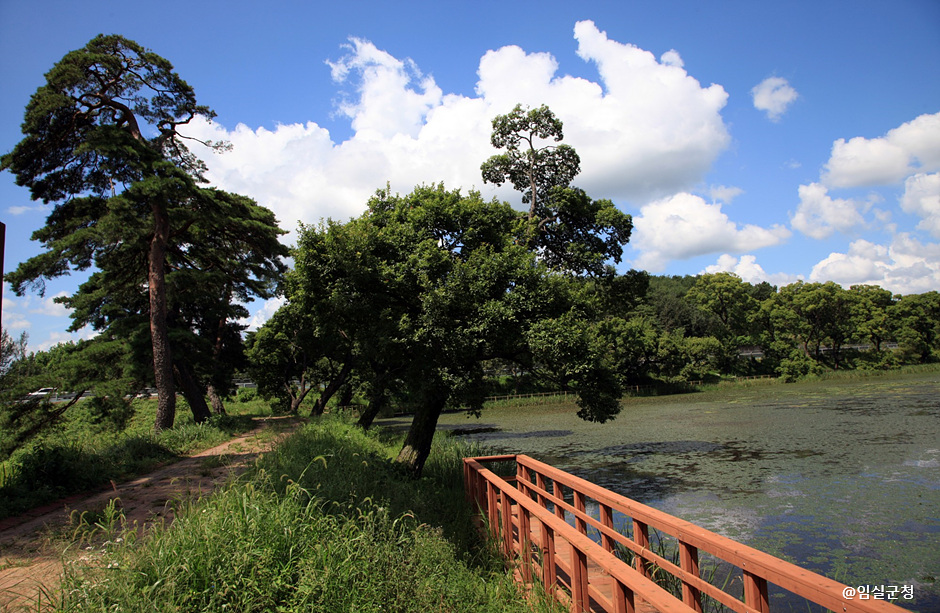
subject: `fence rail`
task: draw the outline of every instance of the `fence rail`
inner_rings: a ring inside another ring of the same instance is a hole
[[[863,600],[844,597],[847,586],[605,489],[524,455],[502,455],[464,459],[464,476],[468,501],[476,505],[506,558],[517,565],[517,574],[524,583],[541,582],[554,596],[570,600],[572,612],[597,611],[632,613],[639,608],[664,612],[679,611],[701,613],[705,602],[739,613],[765,613],[770,612],[769,583],[832,611],[847,613],[904,612],[902,608],[882,600]],[[709,564],[722,564],[742,582],[735,594],[709,582],[701,555],[707,556]],[[666,537],[675,545],[674,556],[665,557],[654,545]],[[485,466],[510,467],[515,464],[515,475],[503,478]],[[660,587],[670,583],[678,587],[681,598]]]

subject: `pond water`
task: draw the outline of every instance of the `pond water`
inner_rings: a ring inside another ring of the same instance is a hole
[[[652,399],[630,399],[617,419],[604,425],[579,421],[570,405],[486,409],[480,419],[460,413],[443,415],[440,427],[456,429],[494,453],[524,453],[629,497],[850,585],[914,585],[915,601],[895,600],[895,604],[919,611],[940,611],[940,503],[940,374],[936,373],[856,380],[850,383],[776,384]]]

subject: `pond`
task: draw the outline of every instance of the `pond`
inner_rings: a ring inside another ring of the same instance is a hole
[[[603,425],[579,421],[570,404],[486,409],[480,419],[457,413],[442,415],[441,428],[458,429],[467,439],[478,442],[494,453],[524,453],[634,499],[850,585],[913,585],[915,601],[895,600],[895,604],[920,611],[940,611],[940,586],[934,581],[940,571],[940,372],[794,385],[768,384],[653,399],[628,399],[618,419]]]

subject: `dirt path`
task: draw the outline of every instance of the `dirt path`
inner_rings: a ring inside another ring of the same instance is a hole
[[[93,495],[71,497],[21,516],[0,521],[0,611],[7,613],[37,610],[39,602],[44,602],[47,594],[57,588],[62,572],[62,550],[74,527],[72,518],[84,512],[99,513],[116,497],[129,527],[135,525],[144,529],[156,522],[172,521],[175,502],[205,495],[248,467],[258,455],[271,447],[280,434],[290,431],[299,422],[288,418],[259,418],[252,430],[221,445],[175,462],[146,475]]]

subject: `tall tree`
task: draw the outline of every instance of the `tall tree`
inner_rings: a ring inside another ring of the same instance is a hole
[[[533,109],[526,109],[517,104],[509,114],[496,116],[492,122],[493,130],[490,143],[497,149],[506,149],[505,153],[492,156],[481,166],[484,181],[500,185],[508,180],[516,190],[523,192],[523,202],[528,204],[528,219],[540,227],[552,220],[553,216],[548,208],[548,192],[555,187],[567,187],[580,171],[580,158],[572,147],[564,144],[554,145],[563,139],[563,124],[545,104]]]
[[[610,200],[592,200],[582,190],[569,186],[580,171],[580,157],[570,145],[560,143],[563,139],[563,124],[546,105],[530,110],[517,105],[509,114],[496,116],[492,122],[491,144],[505,152],[491,157],[480,166],[484,182],[500,185],[508,180],[516,190],[523,193],[522,202],[528,205],[523,242],[538,252],[540,257],[550,268],[568,273],[612,276],[614,272],[605,265],[609,260],[620,263],[624,244],[628,243],[632,230],[632,217],[618,210]]]
[[[204,166],[187,149],[178,128],[197,117],[212,119],[213,112],[197,103],[193,89],[176,74],[168,61],[123,36],[100,36],[62,58],[46,76],[46,82],[31,98],[22,128],[25,138],[2,159],[2,168],[14,172],[18,184],[29,188],[34,199],[55,205],[44,226],[32,235],[47,251],[27,261],[6,277],[18,295],[31,286],[43,294],[46,280],[77,270],[98,269],[75,295],[58,300],[103,323],[119,310],[132,311],[141,287],[146,288],[146,305],[136,310],[147,315],[155,385],[159,395],[155,430],[172,427],[175,415],[174,363],[169,323],[168,287],[169,259],[197,261],[189,238],[203,222],[212,218],[218,229],[227,198],[198,186]],[[277,255],[258,252],[261,259]],[[225,254],[240,253],[238,247]],[[248,217],[246,225],[258,222]]]
[[[903,359],[921,363],[935,362],[940,356],[940,292],[930,291],[922,294],[906,295],[899,298],[896,303],[888,307],[890,321]]]

